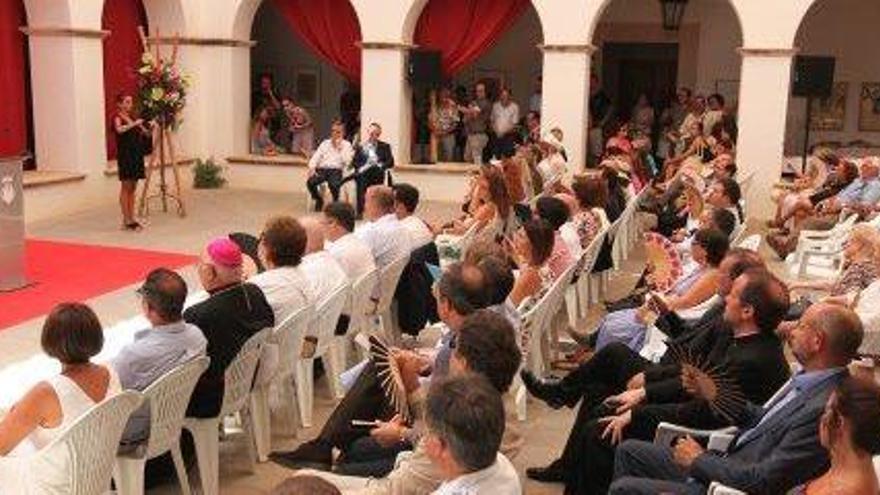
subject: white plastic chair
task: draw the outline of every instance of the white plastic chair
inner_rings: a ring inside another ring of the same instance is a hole
[[[804,230],[800,232],[796,251],[786,259],[798,277],[805,277],[809,265],[827,269],[832,268],[831,273],[824,273],[823,275],[834,277],[842,270],[844,245],[849,233],[857,219],[857,215],[851,215],[827,231],[814,231]]]
[[[202,490],[203,495],[219,495],[219,430],[223,420],[227,416],[238,413],[242,415],[243,425],[250,461],[254,459],[254,447],[255,437],[249,409],[251,390],[262,348],[272,330],[267,328],[252,336],[243,346],[225,371],[224,384],[224,396],[218,416],[211,418],[185,418],[184,427],[193,435]]]
[[[436,237],[435,241],[442,266],[461,260],[476,236],[479,226],[479,222],[474,222],[465,232],[463,235],[459,236],[448,234],[441,234]]]
[[[346,369],[349,365],[349,351],[353,345],[353,338],[363,330],[368,328],[367,314],[370,310],[372,293],[378,282],[378,270],[375,269],[355,280],[351,288],[346,308],[343,313],[349,315],[349,324],[345,335],[334,336],[332,340],[327,358],[333,362],[333,367],[339,370]],[[339,375],[330,377],[336,398],[341,400],[344,395],[344,391]]]
[[[737,247],[757,252],[760,246],[762,239],[759,234],[754,234],[747,237],[738,243],[734,243]]]
[[[737,245],[743,240],[747,230],[747,222],[741,222],[735,229],[730,236],[731,240],[731,245]]]
[[[22,469],[38,471],[54,465],[60,453],[67,457],[69,469],[67,473],[67,495],[96,495],[108,492],[111,482],[115,457],[123,431],[131,414],[141,405],[143,398],[141,393],[134,391],[126,391],[108,398],[94,406],[74,422],[53,441],[38,452],[27,458],[26,462],[21,465]],[[9,488],[0,483],[0,489],[5,493]],[[10,460],[0,457],[0,463]]]
[[[303,427],[308,428],[312,426],[314,395],[314,386],[313,363],[315,359],[322,358],[328,353],[338,320],[349,294],[349,287],[347,283],[339,286],[316,306],[308,335],[317,339],[314,354],[308,358],[304,358],[299,354],[294,354],[294,364],[293,373],[296,392],[296,399]],[[343,370],[334,368],[332,360],[324,359],[323,363],[329,377],[338,376]]]
[[[293,386],[293,377],[296,359],[302,351],[303,338],[313,318],[312,307],[304,307],[288,317],[270,333],[268,341],[278,346],[278,363],[273,375],[255,384],[251,396],[251,405],[257,458],[259,462],[266,462],[271,449],[271,413],[269,401],[269,393],[272,386],[276,386],[282,398],[281,402],[289,413],[286,417],[290,425],[296,428],[295,393]]]
[[[592,272],[605,241],[608,231],[607,227],[600,230],[583,252],[586,259],[583,268],[578,279],[576,288],[578,304],[578,314],[580,318],[586,318],[592,300]]]
[[[400,335],[395,326],[392,316],[391,308],[397,285],[404,270],[409,261],[409,253],[393,261],[380,270],[379,274],[378,289],[378,298],[373,313],[375,317],[374,322],[374,327],[377,331],[384,332],[390,343],[398,343],[400,339]]]
[[[720,483],[721,482],[714,481],[710,483],[707,491],[707,495],[747,495],[746,493],[729,487]]]
[[[194,389],[200,377],[208,367],[210,361],[209,357],[201,356],[177,367],[158,379],[143,391],[144,400],[150,405],[150,430],[147,443],[129,455],[117,455],[114,476],[117,493],[123,495],[139,495],[144,493],[144,469],[147,461],[169,452],[171,453],[183,495],[189,495],[191,491],[180,448],[180,435],[187,407]]]

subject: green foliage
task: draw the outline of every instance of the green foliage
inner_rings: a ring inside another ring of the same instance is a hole
[[[193,187],[197,189],[215,189],[223,187],[227,181],[223,176],[223,167],[215,163],[213,157],[206,160],[198,159],[193,167]]]

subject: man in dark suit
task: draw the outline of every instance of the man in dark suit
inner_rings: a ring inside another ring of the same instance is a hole
[[[821,474],[829,467],[828,454],[819,441],[819,422],[829,396],[840,381],[848,375],[846,365],[856,356],[863,337],[863,329],[859,317],[847,307],[818,303],[807,310],[796,327],[787,337],[792,351],[802,368],[774,397],[765,407],[748,404],[740,424],[741,432],[732,442],[727,453],[708,452],[690,436],[678,440],[672,448],[641,441],[626,441],[616,451],[614,481],[609,492],[614,495],[667,493],[680,494],[702,494],[713,480],[754,495],[783,493]]]
[[[356,211],[359,218],[363,212],[366,189],[373,185],[379,185],[383,183],[386,171],[392,169],[395,164],[393,155],[390,145],[386,142],[379,140],[383,128],[376,122],[370,124],[368,132],[368,139],[356,147],[353,162],[355,172],[343,180],[343,183],[354,179],[356,183],[357,207]]]
[[[646,398],[665,397],[681,391],[680,366],[675,352],[666,352],[658,363],[652,363],[623,344],[610,344],[562,380],[554,383],[540,381],[527,371],[523,373],[523,380],[530,393],[554,407],[581,405],[575,422],[561,457],[545,468],[528,468],[527,475],[533,479],[550,482],[565,481],[568,462],[579,455],[583,442],[584,430],[595,415],[596,408],[609,396],[628,390],[644,390]],[[726,347],[730,339],[722,339],[725,332],[718,330],[723,326],[724,306],[723,299],[730,291],[734,280],[749,269],[765,267],[762,259],[752,251],[735,248],[729,251],[719,268],[723,275],[717,291],[722,300],[708,309],[700,319],[692,323],[685,322],[674,313],[668,313],[657,319],[656,326],[669,336],[668,345],[681,350],[696,359],[706,360],[714,348],[716,355],[725,348],[715,343],[721,339]]]

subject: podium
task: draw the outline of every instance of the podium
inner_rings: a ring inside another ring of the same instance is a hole
[[[25,238],[22,157],[0,157],[0,292],[12,291],[27,286],[25,275]]]

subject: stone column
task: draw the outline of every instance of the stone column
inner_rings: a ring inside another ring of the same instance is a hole
[[[575,173],[584,169],[586,156],[589,88],[590,58],[595,49],[593,45],[541,45],[544,55],[542,97],[542,131],[545,132],[554,127],[559,127],[563,132],[570,173]]]
[[[377,122],[383,127],[382,139],[390,144],[397,163],[408,164],[410,159],[412,128],[411,92],[406,74],[406,56],[410,45],[402,43],[374,42],[362,42],[361,115],[362,131],[366,130],[370,122]]]
[[[108,33],[100,30],[50,26],[46,27],[35,26],[21,29],[29,38],[30,63],[35,139],[35,154],[40,170],[61,170],[81,173],[102,172],[107,164],[105,138],[108,125],[105,114],[102,40]]]
[[[743,57],[739,95],[737,161],[740,177],[754,173],[746,199],[747,216],[763,219],[772,218],[774,209],[770,196],[771,188],[780,179],[782,165],[787,113],[790,91],[791,65],[795,49],[767,49],[743,48],[739,50]]]

